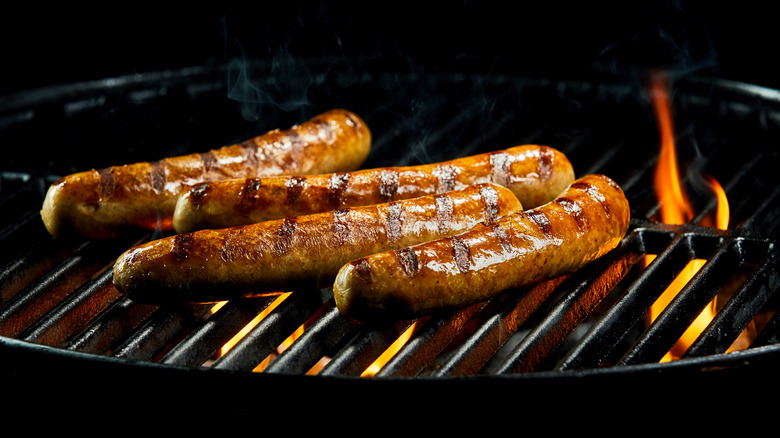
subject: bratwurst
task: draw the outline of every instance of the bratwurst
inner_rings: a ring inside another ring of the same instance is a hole
[[[310,286],[330,286],[339,268],[346,262],[365,255],[436,239],[463,231],[483,221],[489,222],[507,214],[520,211],[522,206],[511,191],[501,186],[489,184],[476,184],[456,191],[405,200],[360,207],[338,209],[333,211],[269,221],[243,226],[184,233],[146,243],[124,253],[114,264],[114,285],[134,301],[155,304],[218,301],[237,297],[278,293]]]
[[[511,214],[491,222],[482,223],[463,233],[417,245],[366,256],[349,262],[339,270],[333,288],[336,305],[341,313],[352,319],[364,322],[413,318],[442,309],[454,309],[490,299],[503,291],[571,273],[603,255],[617,246],[627,231],[630,217],[629,203],[618,185],[604,175],[589,175],[577,180],[553,201],[537,208]]]
[[[441,193],[462,188],[470,184],[487,182],[505,186],[512,190],[525,208],[532,208],[552,200],[575,179],[572,165],[564,154],[550,147],[537,145],[524,145],[427,165],[367,169],[350,172],[307,176],[276,177],[210,182],[195,185],[181,196],[176,206],[173,219],[176,232],[181,233],[202,229],[234,226],[355,206],[368,205]]]
[[[172,217],[178,195],[193,184],[205,181],[276,175],[305,175],[354,170],[360,167],[368,155],[371,142],[371,134],[365,122],[347,110],[335,109],[317,116],[304,123],[285,130],[276,129],[246,141],[206,152],[167,158],[154,162],[142,162],[81,172],[63,177],[50,187],[44,201],[41,213],[46,228],[55,237],[78,235],[90,238],[112,238],[130,228],[166,230],[172,228]]]

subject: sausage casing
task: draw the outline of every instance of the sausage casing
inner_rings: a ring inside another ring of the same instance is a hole
[[[456,191],[405,200],[262,222],[245,226],[205,230],[175,235],[146,243],[125,252],[114,265],[114,285],[134,301],[161,304],[172,302],[209,302],[243,296],[283,292],[304,286],[330,286],[338,270],[344,263],[361,256],[431,240],[463,231],[479,223],[521,210],[522,206],[511,191],[501,186],[489,184],[477,184]]]
[[[335,109],[317,116],[303,123],[284,130],[276,129],[246,141],[205,152],[167,158],[154,162],[142,162],[76,173],[63,177],[50,187],[44,201],[41,213],[46,228],[55,237],[78,235],[90,238],[106,238],[115,236],[127,229],[172,229],[172,218],[177,198],[184,189],[198,182],[261,176],[315,174],[353,170],[360,167],[369,153],[372,136],[364,121],[350,111]]]
[[[350,172],[317,175],[244,179],[197,184],[180,197],[174,213],[174,228],[179,233],[208,228],[217,228],[241,225],[268,220],[332,210],[339,208],[374,204],[446,192],[462,188],[470,184],[489,182],[510,188],[525,208],[531,208],[550,201],[574,180],[572,165],[564,154],[550,147],[537,145],[521,145],[504,150],[500,150],[427,165],[367,169]]]
[[[507,289],[519,287],[573,272],[615,248],[627,231],[630,217],[629,204],[619,186],[603,175],[589,175],[577,180],[553,201],[540,207],[508,215],[490,223],[480,224],[463,233],[409,247],[366,256],[347,263],[339,270],[334,285],[334,297],[339,311],[352,319],[365,322],[413,318],[442,309],[458,308],[489,299]]]

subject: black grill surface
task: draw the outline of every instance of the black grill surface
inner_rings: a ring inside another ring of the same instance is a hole
[[[658,128],[648,98],[646,77],[543,78],[374,69],[366,62],[320,59],[284,77],[271,75],[268,64],[245,66],[253,87],[234,82],[235,66],[207,66],[59,86],[6,96],[0,104],[0,136],[5,158],[0,181],[0,242],[0,342],[3,366],[27,385],[99,392],[119,388],[140,398],[155,388],[173,387],[180,393],[220,394],[200,405],[207,409],[250,410],[225,392],[266,393],[278,407],[320,392],[351,394],[434,390],[443,395],[473,393],[485,396],[515,385],[537,396],[582,384],[592,389],[615,379],[647,382],[693,376],[708,383],[711,377],[762,375],[778,365],[778,275],[776,237],[779,211],[777,152],[780,92],[701,76],[680,78],[671,83],[678,148],[690,193],[700,215],[686,225],[661,225],[651,177],[659,149]],[[407,344],[373,377],[358,376],[415,321],[401,321],[392,326],[368,327],[351,324],[336,311],[329,289],[296,292],[280,303],[224,356],[218,349],[275,300],[271,297],[231,301],[212,314],[210,305],[167,308],[131,303],[111,286],[111,266],[124,249],[160,235],[141,234],[108,241],[53,240],[46,232],[38,214],[47,186],[66,173],[214,148],[296,123],[333,107],[347,108],[367,120],[375,140],[366,167],[428,163],[526,143],[550,144],[568,155],[578,176],[602,172],[620,183],[632,206],[632,223],[628,234],[616,251],[573,275],[503,294],[490,302],[420,320]],[[679,361],[658,362],[703,306],[720,292],[728,296],[712,324]],[[693,258],[707,262],[655,324],[646,327],[644,313],[681,269]],[[698,182],[701,174],[713,175],[724,187],[732,208],[729,230],[714,229],[701,222],[715,210],[714,199]],[[723,353],[746,328],[756,335],[746,350]],[[283,350],[278,347],[302,326],[302,334]],[[649,266],[642,263],[648,253],[657,257]],[[293,102],[280,100],[292,94],[299,97]],[[88,379],[111,374],[111,380]]]

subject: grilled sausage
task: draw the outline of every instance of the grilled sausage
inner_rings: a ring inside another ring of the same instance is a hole
[[[174,228],[179,233],[208,228],[217,228],[241,225],[279,218],[332,210],[337,208],[367,205],[440,193],[461,188],[474,183],[490,182],[510,188],[525,208],[531,208],[550,201],[575,179],[571,164],[565,155],[550,147],[535,145],[524,145],[497,151],[427,165],[368,169],[345,173],[335,173],[319,175],[244,179],[200,184],[194,186],[180,197],[174,213]]]
[[[203,302],[229,299],[234,297],[283,292],[306,286],[331,285],[337,271],[345,263],[360,256],[434,239],[462,231],[475,225],[523,209],[510,190],[493,184],[477,184],[457,191],[406,200],[353,208],[343,208],[328,212],[263,222],[244,226],[179,234],[144,244],[126,251],[114,264],[114,285],[134,301],[159,304],[174,302]]]
[[[487,300],[505,290],[530,284],[573,272],[616,247],[627,231],[630,215],[629,204],[620,187],[603,175],[590,175],[577,180],[553,201],[540,207],[508,215],[490,223],[480,224],[464,233],[413,246],[366,256],[347,263],[338,271],[333,290],[336,304],[341,313],[357,321],[368,322],[395,319],[410,319],[442,309],[454,309]]]
[[[56,237],[76,234],[89,238],[106,238],[116,236],[129,228],[154,229],[172,229],[172,217],[178,195],[186,188],[197,182],[261,176],[315,174],[358,169],[369,153],[371,135],[364,121],[351,112],[336,109],[317,116],[308,121],[285,130],[276,129],[246,141],[206,152],[166,158],[156,162],[143,162],[76,173],[62,178],[49,188],[41,212],[43,222],[50,233]]]

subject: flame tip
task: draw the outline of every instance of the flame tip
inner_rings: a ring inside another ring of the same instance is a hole
[[[652,103],[658,123],[661,142],[659,156],[654,175],[654,188],[659,202],[661,222],[671,224],[685,224],[694,218],[693,207],[684,188],[680,178],[677,160],[671,106],[668,95],[668,79],[664,74],[656,73],[651,78]],[[714,303],[704,308],[699,316],[661,361],[665,362],[679,357],[698,336],[715,314]],[[697,259],[690,262],[650,309],[650,320],[653,321],[674,295],[676,295],[701,267],[705,261]],[[717,198],[717,208],[714,220],[716,228],[727,229],[729,221],[728,201],[725,192],[718,181],[711,175],[703,174],[704,179]]]

